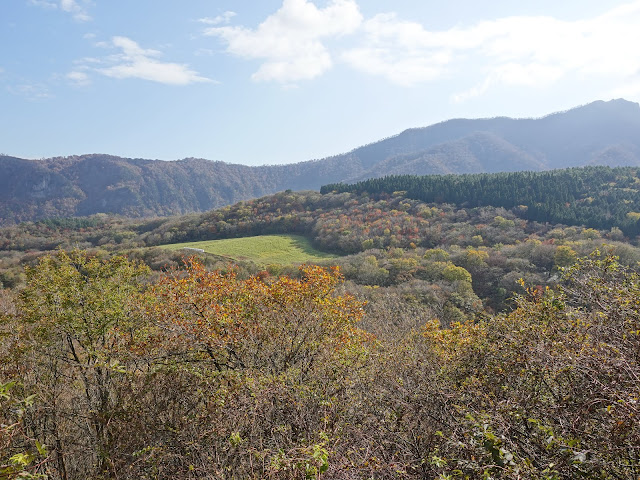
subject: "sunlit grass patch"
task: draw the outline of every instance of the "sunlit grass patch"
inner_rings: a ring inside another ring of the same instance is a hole
[[[263,265],[274,264],[311,263],[330,258],[335,258],[335,255],[322,252],[312,247],[308,239],[302,236],[282,234],[284,235],[270,235],[227,239],[206,241],[179,243],[163,246],[171,250],[188,249],[201,249],[208,253],[226,257],[235,260],[248,260]]]

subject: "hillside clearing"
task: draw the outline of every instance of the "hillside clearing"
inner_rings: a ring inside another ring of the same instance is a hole
[[[208,253],[228,257],[235,260],[248,260],[263,265],[274,264],[311,263],[335,257],[335,255],[322,252],[312,247],[308,239],[302,236],[281,234],[283,235],[271,235],[204,241],[180,243],[167,245],[163,247],[173,250],[188,248],[201,249]]]

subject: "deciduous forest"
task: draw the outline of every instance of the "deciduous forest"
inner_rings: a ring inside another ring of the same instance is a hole
[[[99,479],[323,479],[490,479],[623,479],[640,477],[640,425],[637,420],[640,391],[640,253],[633,228],[637,205],[635,169],[595,169],[587,174],[574,170],[521,176],[436,177],[433,181],[469,189],[469,200],[419,198],[423,179],[404,177],[350,187],[330,186],[322,193],[288,191],[201,214],[145,220],[103,215],[30,222],[0,229],[0,478]],[[318,250],[336,255],[307,265],[257,263],[210,254],[171,250],[171,244],[251,236],[268,233],[304,235]],[[568,202],[577,216],[564,224],[561,217],[530,217],[540,197],[553,206]],[[520,197],[517,180],[545,189],[543,196]],[[554,177],[572,175],[567,192],[556,192]],[[510,204],[509,194],[525,200]]]
[[[2,475],[6,478],[448,478],[635,478],[640,467],[637,413],[640,285],[637,276],[610,257],[594,254],[565,271],[557,289],[527,289],[510,312],[444,324],[435,317],[412,329],[379,321],[363,329],[364,304],[342,289],[339,271],[317,267],[301,267],[299,278],[257,275],[242,279],[234,272],[209,271],[192,258],[181,271],[169,270],[151,282],[147,267],[118,255],[102,260],[77,250],[40,258],[35,268],[28,268],[25,288],[13,298],[3,297],[2,346],[2,377],[18,379],[1,385]]]

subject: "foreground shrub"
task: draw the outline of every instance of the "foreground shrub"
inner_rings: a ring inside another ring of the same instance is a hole
[[[559,290],[535,288],[515,299],[515,309],[509,313],[444,324],[428,309],[376,309],[378,323],[386,311],[395,328],[376,328],[377,339],[356,327],[363,314],[363,304],[343,291],[338,270],[303,266],[298,277],[270,277],[266,272],[251,278],[207,270],[195,260],[150,282],[147,269],[123,257],[101,259],[76,251],[42,258],[37,267],[27,270],[28,284],[13,307],[3,313],[0,348],[0,465],[8,479],[45,474],[49,479],[104,478],[137,479],[305,479],[309,478],[610,479],[637,478],[640,474],[640,411],[640,279],[636,273],[597,253],[566,270]],[[425,318],[405,319],[400,316],[414,314]]]

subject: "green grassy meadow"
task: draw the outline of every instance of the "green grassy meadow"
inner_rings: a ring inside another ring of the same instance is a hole
[[[311,262],[311,263],[330,258],[335,258],[335,255],[329,254],[316,250],[305,237],[297,235],[284,235],[270,235],[239,238],[171,244],[163,247],[173,250],[177,250],[185,248],[194,248],[201,249],[208,253],[230,258],[234,260],[248,260],[260,265],[277,264],[289,264]]]

